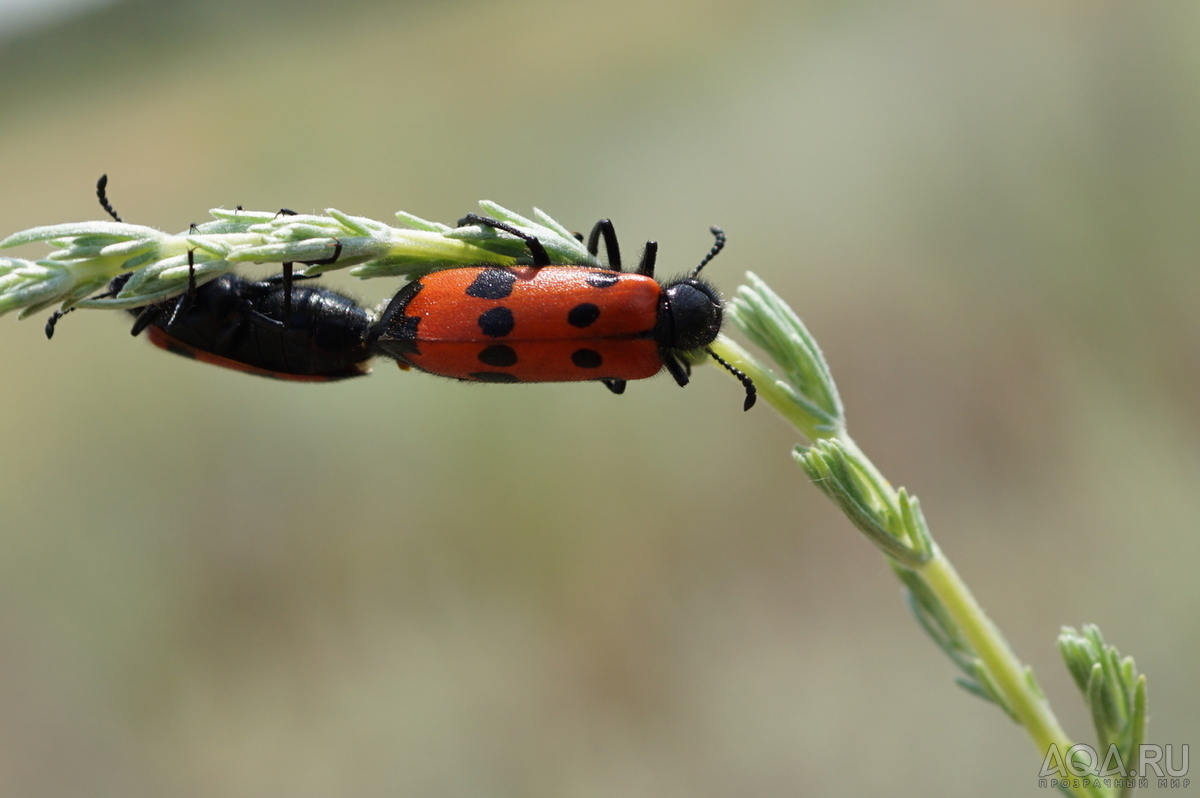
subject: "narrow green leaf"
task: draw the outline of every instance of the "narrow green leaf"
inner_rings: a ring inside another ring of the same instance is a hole
[[[418,230],[438,233],[441,234],[453,229],[450,225],[429,221],[411,214],[399,210],[395,215],[399,221],[411,228]]]

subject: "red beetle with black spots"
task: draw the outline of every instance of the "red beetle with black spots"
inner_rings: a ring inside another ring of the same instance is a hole
[[[725,246],[724,232],[712,227],[716,241],[704,260],[683,278],[661,284],[654,279],[657,244],[649,241],[636,272],[623,272],[613,224],[605,218],[595,225],[588,240],[588,251],[597,255],[600,239],[604,238],[609,268],[553,264],[539,239],[502,222],[471,214],[458,224],[479,224],[508,232],[524,241],[532,257],[533,266],[481,266],[438,270],[411,282],[395,295],[368,336],[370,350],[394,358],[402,366],[460,380],[498,383],[600,381],[615,393],[623,393],[627,381],[652,377],[665,368],[681,387],[689,383],[691,353],[707,352],[740,379],[746,390],[745,410],[752,406],[757,395],[750,379],[715,354],[710,347],[721,329],[724,307],[717,290],[696,275]]]

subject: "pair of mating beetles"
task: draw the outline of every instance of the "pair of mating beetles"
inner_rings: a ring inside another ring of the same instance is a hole
[[[514,235],[526,244],[534,265],[509,267],[483,265],[434,271],[405,285],[378,315],[346,296],[323,287],[295,285],[289,263],[282,274],[255,282],[228,273],[198,287],[193,278],[186,294],[129,311],[137,317],[131,333],[147,330],[151,342],[167,351],[235,370],[292,381],[331,381],[367,374],[371,357],[388,356],[403,367],[460,380],[497,383],[599,381],[616,394],[623,393],[627,381],[652,377],[665,368],[681,387],[689,383],[690,353],[707,352],[744,383],[747,410],[755,403],[756,391],[750,379],[710,349],[723,321],[723,303],[716,289],[696,275],[725,246],[724,232],[713,226],[716,242],[700,263],[683,278],[661,284],[654,278],[657,244],[649,241],[636,271],[624,273],[614,227],[607,218],[596,223],[587,241],[588,252],[596,256],[602,238],[610,268],[553,264],[539,239],[503,222],[471,214],[459,221],[459,225],[483,225]],[[106,176],[96,185],[99,202],[114,219],[122,221],[106,198]],[[105,295],[115,295],[130,277],[126,274],[113,279]],[[45,332],[51,337],[61,311],[49,319]]]

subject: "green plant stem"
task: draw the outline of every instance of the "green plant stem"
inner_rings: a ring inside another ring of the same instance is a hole
[[[1073,744],[1033,680],[1032,674],[1016,656],[1000,631],[987,616],[951,563],[931,538],[931,555],[929,561],[911,567],[939,600],[990,675],[995,687],[1043,757],[1054,744],[1063,757]],[[753,378],[761,396],[810,441],[835,438],[852,454],[861,474],[878,488],[878,496],[895,497],[895,489],[847,433],[844,422],[825,427],[815,422],[796,401],[788,384],[769,369],[763,367],[738,344],[722,336],[714,345],[720,355]],[[1069,792],[1081,796],[1105,796],[1107,791],[1080,786]]]
[[[936,542],[932,541],[932,556],[929,561],[912,569],[917,572],[943,605],[988,671],[1004,699],[1032,740],[1040,755],[1044,756],[1052,743],[1064,755],[1073,744],[1046,701],[1032,682],[1032,676],[1016,656],[1000,631],[987,615]],[[859,456],[867,477],[890,489],[890,484],[847,434],[843,433],[838,436],[845,447]]]
[[[1073,744],[1053,713],[1048,703],[1033,684],[1025,666],[1020,662],[999,630],[987,616],[953,566],[934,543],[933,558],[916,570],[942,603],[989,672],[997,688],[1031,738],[1040,755],[1044,756],[1052,744],[1064,755]]]

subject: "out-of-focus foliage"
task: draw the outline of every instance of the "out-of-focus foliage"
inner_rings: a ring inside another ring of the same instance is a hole
[[[484,196],[526,214],[541,206],[574,231],[612,217],[628,257],[654,238],[662,274],[688,270],[710,245],[709,224],[724,226],[730,245],[704,273],[730,295],[747,269],[761,275],[802,317],[830,361],[854,436],[885,474],[919,493],[930,528],[1059,708],[1079,703],[1052,645],[1062,624],[1099,623],[1154,683],[1148,742],[1182,745],[1200,732],[1191,665],[1200,650],[1197,519],[1200,515],[1200,242],[1192,216],[1200,205],[1200,7],[1127,3],[835,4],[676,2],[144,3],[115,6],[33,38],[0,41],[0,231],[103,218],[92,186],[107,171],[110,197],[127,222],[181,231],[212,207],[325,209],[379,219],[398,209],[452,223]],[[996,770],[1031,758],[1013,725],[951,685],[954,670],[915,628],[876,552],[802,479],[788,455],[795,437],[768,412],[741,413],[741,387],[710,366],[682,390],[663,378],[613,396],[599,386],[467,386],[381,367],[371,379],[321,387],[280,384],[185,361],[130,338],[119,314],[72,313],[47,343],[37,322],[0,318],[0,452],[0,793],[16,795],[688,795],[1012,795],[1035,790],[1037,770]],[[400,281],[322,277],[370,302],[394,293]],[[1094,721],[1084,708],[1060,718],[1076,738],[1087,739]]]

